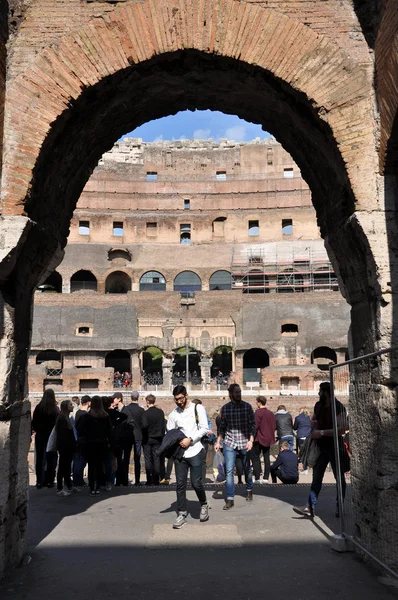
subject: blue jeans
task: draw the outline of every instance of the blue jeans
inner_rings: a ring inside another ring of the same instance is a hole
[[[234,499],[234,471],[236,458],[240,457],[242,461],[246,484],[246,490],[250,492],[253,488],[253,483],[252,474],[250,466],[250,460],[247,449],[238,450],[230,447],[224,444],[223,452],[225,460],[226,476],[226,493],[227,499]]]
[[[73,482],[74,486],[81,487],[85,485],[84,479],[83,474],[84,476],[84,471],[86,464],[86,458],[82,455],[80,451],[77,451],[74,456],[73,461]]]
[[[294,436],[292,435],[287,435],[280,438],[279,443],[286,441],[289,445],[289,450],[292,451],[294,450]]]

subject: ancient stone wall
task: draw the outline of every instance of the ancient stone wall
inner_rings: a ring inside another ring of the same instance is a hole
[[[372,58],[363,34],[365,19],[357,20],[353,0],[273,0],[262,3],[225,0],[221,5],[208,1],[83,2],[79,0],[10,0],[21,8],[9,46],[2,183],[3,226],[9,227],[14,215],[28,215],[30,230],[21,245],[19,235],[2,263],[1,279],[7,314],[8,347],[2,344],[2,398],[17,408],[25,399],[32,291],[51,265],[54,269],[67,239],[69,223],[78,198],[101,155],[123,134],[146,121],[190,108],[220,109],[259,123],[279,139],[294,158],[310,187],[318,220],[345,295],[351,307],[353,353],[358,354],[391,344],[398,324],[394,302],[396,295],[396,194],[392,193],[386,214],[383,182],[378,176],[378,117]],[[361,406],[353,401],[353,419],[357,414],[359,462],[354,463],[356,488],[367,501],[366,510],[358,504],[355,517],[361,538],[373,540],[379,557],[391,565],[390,545],[398,540],[398,523],[392,519],[386,500],[396,484],[396,475],[387,464],[387,448],[383,440],[397,447],[396,398],[387,388],[397,377],[374,370],[371,392]],[[0,565],[15,564],[22,553],[26,503],[26,469],[19,469],[18,456],[24,460],[29,427],[22,428],[20,415],[7,411],[8,429],[1,446],[1,465],[6,465],[2,497]],[[390,66],[381,66],[377,77],[390,79]],[[387,540],[388,551],[377,545],[377,537]],[[379,477],[387,467],[391,470],[389,477]],[[373,448],[369,444],[369,432],[374,435]],[[359,3],[375,7],[374,1]],[[379,55],[389,50],[381,45]]]
[[[8,24],[7,3],[5,0],[0,7],[0,178],[1,180],[2,166],[3,136],[4,111],[6,87],[6,70],[7,48],[6,46],[8,37]]]

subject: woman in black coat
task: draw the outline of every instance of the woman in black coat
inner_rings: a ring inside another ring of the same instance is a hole
[[[106,411],[104,410],[102,400],[98,395],[91,398],[91,404],[90,411],[79,420],[78,425],[78,435],[82,445],[83,451],[88,463],[88,475],[90,490],[90,495],[94,496],[100,494],[99,489],[102,480],[104,480],[106,454],[111,446],[112,436],[112,427],[110,418]]]
[[[51,488],[54,484],[55,472],[57,461],[57,457],[56,452],[46,452],[47,445],[49,437],[55,425],[59,412],[54,391],[53,389],[46,389],[41,400],[34,410],[32,421],[32,430],[35,434],[35,454],[36,487],[39,489],[46,485]]]
[[[72,422],[71,423],[70,416],[73,411],[73,404],[69,399],[61,402],[61,412],[57,420],[55,428],[56,430],[56,444],[59,455],[59,459],[57,475],[57,495],[62,496],[69,496],[72,492],[72,483],[71,474],[73,457],[76,450],[76,440]],[[66,490],[62,487],[65,483]]]

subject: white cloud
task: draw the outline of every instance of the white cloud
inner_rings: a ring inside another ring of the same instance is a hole
[[[196,139],[205,139],[207,140],[210,136],[211,130],[209,129],[196,129],[193,133],[193,138]]]
[[[244,141],[246,137],[246,127],[242,125],[238,125],[226,129],[224,135],[221,137],[224,137],[230,140],[237,141],[237,142]]]
[[[154,143],[163,141],[163,135],[160,135],[156,137],[153,141]]]

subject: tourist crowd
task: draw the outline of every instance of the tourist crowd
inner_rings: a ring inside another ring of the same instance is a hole
[[[336,477],[329,383],[320,385],[319,401],[315,405],[312,420],[308,410],[303,407],[294,420],[284,405],[280,405],[275,414],[267,409],[265,396],[257,396],[255,413],[250,404],[242,401],[240,386],[232,383],[228,389],[230,401],[221,408],[215,419],[217,434],[213,433],[212,424],[201,401],[195,398],[191,401],[184,386],[178,384],[173,391],[176,407],[166,418],[163,411],[155,405],[157,399],[151,393],[145,397],[146,410],[138,404],[139,392],[131,391],[131,404],[124,405],[122,392],[116,392],[112,397],[88,396],[61,401],[59,409],[53,389],[47,389],[33,413],[32,424],[35,440],[36,488],[53,487],[56,478],[57,494],[64,497],[82,491],[86,486],[84,475],[87,465],[89,494],[99,496],[101,488],[109,492],[113,486],[128,486],[131,454],[134,462],[134,485],[141,486],[141,454],[145,458],[146,486],[169,483],[174,465],[177,488],[178,517],[173,527],[180,528],[186,523],[186,491],[188,472],[191,471],[191,482],[201,505],[200,521],[208,520],[208,506],[204,487],[208,448],[213,444],[217,463],[223,476],[216,478],[226,483],[226,499],[224,510],[234,507],[235,472],[240,484],[244,475],[248,502],[252,501],[254,484],[280,481],[285,484],[296,484],[299,479],[299,450],[307,457],[316,450],[311,490],[308,505],[294,510],[305,516],[313,516],[325,471],[330,462]],[[279,443],[279,454],[271,465],[270,452],[277,439]],[[337,402],[338,419],[346,416],[344,406]],[[307,475],[309,461],[306,457],[301,474]],[[339,422],[339,432],[342,436],[348,425]],[[344,470],[341,475],[345,485]]]

